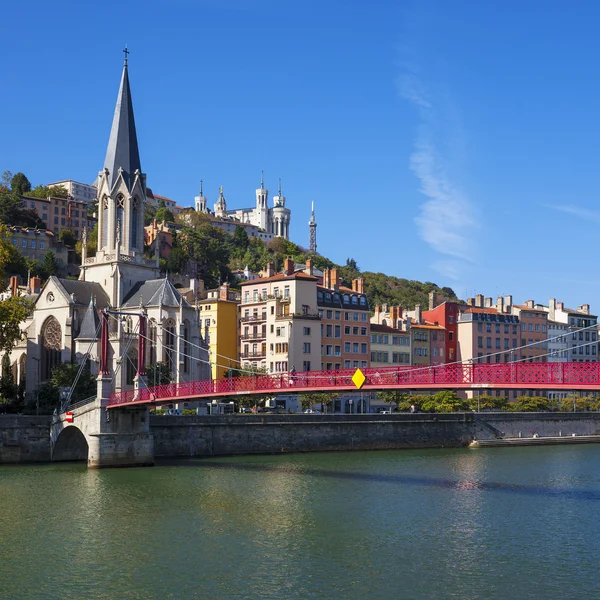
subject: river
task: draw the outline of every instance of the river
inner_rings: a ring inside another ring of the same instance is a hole
[[[402,599],[599,598],[598,561],[600,546],[600,445],[576,445],[555,447],[418,450],[238,457],[161,463],[153,468],[88,470],[82,463],[0,467],[0,599],[322,599]]]

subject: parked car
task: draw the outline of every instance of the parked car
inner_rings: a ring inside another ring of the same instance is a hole
[[[242,413],[251,413],[253,412],[251,408],[249,407],[241,407],[239,412]]]
[[[322,413],[318,410],[312,409],[307,409],[302,412],[305,414],[320,414]]]

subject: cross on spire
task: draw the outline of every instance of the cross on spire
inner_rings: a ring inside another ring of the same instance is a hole
[[[128,55],[130,52],[127,47],[127,44],[123,51],[124,55],[124,65],[127,66],[128,60]]]

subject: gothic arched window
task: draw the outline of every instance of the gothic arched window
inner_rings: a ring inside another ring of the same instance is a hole
[[[149,359],[148,363],[151,365],[155,365],[157,361],[157,354],[156,350],[157,338],[157,327],[155,319],[150,319],[149,324],[148,331],[149,345]]]
[[[108,198],[105,196],[103,196],[101,205],[102,215],[101,240],[101,247],[105,247],[108,243],[108,212],[109,214],[108,205]]]
[[[44,322],[41,335],[42,339],[41,350],[40,381],[46,381],[50,379],[52,369],[61,363],[62,337],[62,332],[60,324],[55,317],[51,316]]]
[[[131,223],[130,232],[131,248],[138,248],[137,240],[138,232],[139,206],[138,199],[134,198],[132,202]]]
[[[122,243],[124,233],[123,226],[124,204],[124,199],[123,195],[119,194],[116,201],[116,225],[120,233],[120,239]]]
[[[163,329],[164,337],[165,360],[171,373],[175,373],[176,362],[177,358],[176,353],[176,345],[175,322],[171,319],[166,319]]]

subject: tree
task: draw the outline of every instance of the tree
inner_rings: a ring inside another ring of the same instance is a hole
[[[333,394],[325,392],[324,393],[314,392],[309,392],[307,393],[303,393],[299,395],[300,402],[303,409],[310,409],[317,405],[322,410],[323,406],[330,404],[334,397],[338,397],[338,394]]]
[[[52,275],[58,274],[59,267],[54,252],[48,251],[45,255],[41,264],[41,270],[44,278],[48,278]]]
[[[166,260],[165,266],[166,270],[170,273],[182,273],[185,269],[188,259],[188,257],[180,246],[175,246],[169,254]],[[158,237],[155,242],[158,243]]]
[[[407,394],[401,391],[386,390],[377,392],[377,398],[389,404],[395,404],[397,410],[402,411],[409,411],[411,403]]]
[[[43,222],[34,210],[23,207],[23,200],[16,194],[8,192],[0,192],[0,222],[8,225],[26,227],[44,227]]]
[[[163,206],[157,209],[155,215],[154,219],[159,223],[166,222],[174,222],[175,220],[172,212]]]
[[[58,198],[68,198],[69,195],[67,190],[62,186],[51,186],[39,185],[29,191],[25,194],[29,197],[33,197],[37,198],[46,199],[51,197]]]
[[[423,403],[421,407],[424,412],[446,413],[464,411],[470,411],[469,404],[465,399],[461,398],[454,391],[444,390],[428,397]]]
[[[62,388],[72,387],[81,366],[75,363],[61,363],[52,369],[50,383],[58,390]],[[85,366],[71,394],[71,402],[75,402],[89,398],[96,395],[97,389],[97,381],[95,377],[91,375],[89,368]]]
[[[95,255],[97,251],[98,233],[98,225],[99,224],[95,223],[93,229],[87,233],[87,257],[91,257]],[[78,240],[75,244],[75,249],[76,253],[80,258],[82,251],[82,242]]]
[[[70,230],[66,229],[61,229],[58,235],[58,240],[68,247],[73,248],[76,243],[76,238],[74,232]]]
[[[27,299],[19,296],[12,296],[6,300],[0,301],[0,352],[10,352],[15,344],[21,337],[21,323],[29,317],[33,308],[33,301]]]
[[[26,176],[22,172],[18,172],[12,177],[11,182],[11,189],[13,193],[18,196],[24,195],[31,190],[31,184]]]
[[[148,386],[168,384],[172,382],[173,376],[167,362],[158,362],[153,364],[146,366],[147,380]]]
[[[245,228],[241,225],[237,225],[233,235],[232,241],[235,253],[243,255],[248,248],[249,244],[249,239]]]
[[[6,351],[2,358],[1,364],[0,385],[0,406],[6,407],[13,405],[17,402],[17,387],[14,381],[10,360],[10,353]]]
[[[504,396],[493,396],[485,394],[471,398],[468,401],[470,409],[474,411],[481,410],[481,411],[488,410],[502,411],[508,409],[508,398]]]
[[[550,408],[551,402],[547,397],[533,396],[534,397],[526,396],[518,396],[515,401],[509,405],[509,410],[513,412],[547,412]]]

